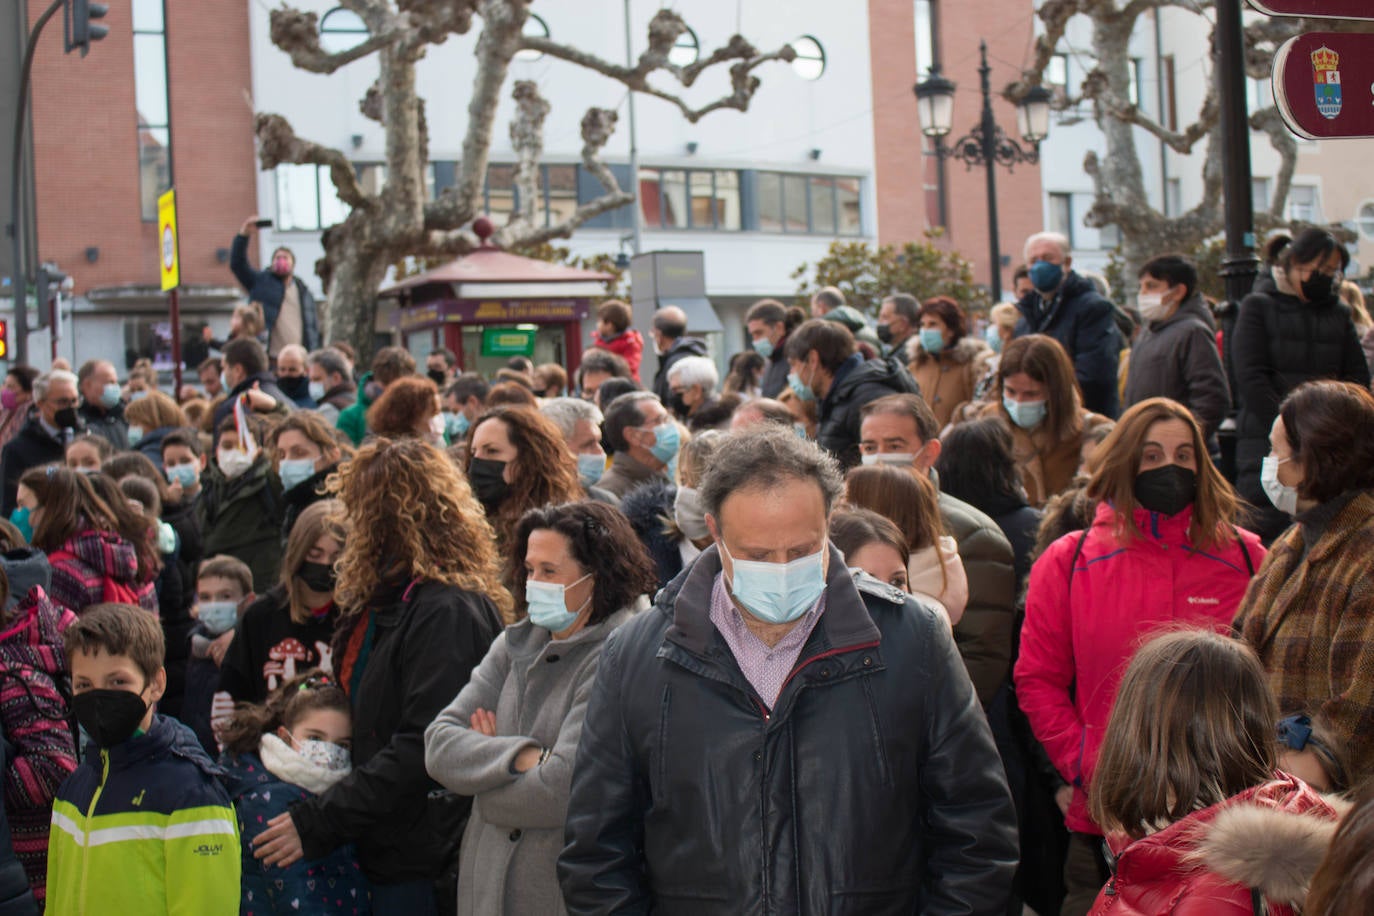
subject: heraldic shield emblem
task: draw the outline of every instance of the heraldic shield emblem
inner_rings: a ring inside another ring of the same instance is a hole
[[[1324,46],[1312,53],[1314,87],[1317,107],[1320,113],[1328,120],[1335,119],[1340,113],[1342,105],[1342,93],[1339,66],[1341,56],[1336,52]]]

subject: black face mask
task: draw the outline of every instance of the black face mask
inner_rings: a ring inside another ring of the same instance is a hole
[[[78,722],[101,748],[109,748],[128,740],[138,728],[148,708],[140,694],[118,689],[92,689],[75,695],[72,700],[72,710]]]
[[[1306,300],[1313,303],[1324,302],[1333,296],[1335,287],[1334,277],[1320,273],[1314,273],[1301,283],[1302,294]]]
[[[893,339],[893,334],[890,325],[886,323],[880,323],[876,325],[876,334],[881,343],[890,344]]]
[[[690,408],[686,405],[683,394],[679,392],[671,395],[669,401],[669,409],[673,411],[680,419],[689,416]]]
[[[75,429],[79,423],[79,418],[75,407],[67,407],[57,411],[54,416],[54,422],[57,427]]]
[[[1133,490],[1137,502],[1146,510],[1169,516],[1176,515],[1192,504],[1196,496],[1197,476],[1194,471],[1175,464],[1170,464],[1137,474]]]
[[[309,378],[305,376],[295,376],[293,377],[278,377],[277,384],[281,391],[293,400],[306,398],[309,392]]]
[[[294,576],[313,592],[323,594],[329,594],[333,592],[336,580],[336,573],[333,564],[304,562]]]
[[[428,369],[427,376],[442,390],[446,381],[446,374],[443,370]]]
[[[469,472],[469,481],[474,493],[489,514],[496,512],[509,494],[510,488],[503,475],[507,462],[480,458],[474,458],[471,462]]]

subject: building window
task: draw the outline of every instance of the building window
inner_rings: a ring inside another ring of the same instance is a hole
[[[668,55],[669,63],[679,67],[685,67],[697,62],[700,54],[700,44],[697,34],[688,26],[685,31],[680,35]]]
[[[861,233],[860,180],[856,178],[833,176],[756,172],[754,184],[757,227],[761,231],[829,235],[857,235]]]
[[[735,232],[741,228],[740,207],[740,180],[738,171],[725,170],[641,168],[639,181],[640,197],[644,224],[647,228],[700,229]]]
[[[1174,55],[1166,55],[1161,60],[1161,78],[1164,82],[1164,96],[1166,109],[1164,113],[1165,125],[1169,130],[1176,131],[1178,127],[1177,92],[1176,79],[1176,61]]]
[[[283,231],[318,231],[341,222],[348,216],[348,207],[338,198],[327,169],[314,165],[283,165],[275,168],[277,203],[276,229]]]
[[[171,147],[165,25],[163,0],[134,0],[132,6],[133,46],[139,163],[141,218],[149,223],[157,220],[157,200],[160,195],[172,186],[172,151]]]
[[[546,226],[558,224],[570,218],[578,207],[577,186],[577,166],[573,165],[541,165],[542,190],[545,196],[542,208]]]
[[[321,21],[319,27],[321,48],[331,54],[344,52],[366,41],[369,36],[367,26],[358,14],[341,6],[327,12]]]
[[[1320,221],[1317,190],[1316,186],[1293,184],[1290,189],[1288,200],[1288,220],[1295,222],[1315,223]]]
[[[1063,235],[1068,238],[1071,247],[1075,247],[1074,236],[1073,203],[1071,193],[1052,192],[1048,196],[1048,224],[1049,230]]]
[[[1356,220],[1359,231],[1364,238],[1370,240],[1374,240],[1374,202],[1366,201],[1360,207],[1357,214]]]
[[[541,38],[547,38],[551,35],[546,21],[536,14],[529,13],[521,34],[526,37]],[[514,55],[514,59],[526,62],[536,61],[543,57],[543,52],[531,49],[524,49],[519,51]]]
[[[1047,86],[1056,87],[1067,90],[1069,74],[1069,63],[1067,54],[1057,53],[1052,55],[1046,65],[1043,77],[1044,82]]]
[[[1270,178],[1252,178],[1252,210],[1257,213],[1268,211],[1271,205],[1270,190]]]
[[[1181,180],[1177,178],[1170,178],[1166,181],[1165,190],[1165,217],[1174,218],[1181,216],[1183,211]]]
[[[934,0],[915,0],[914,10],[915,58],[917,78],[924,79],[935,62],[934,9]]]
[[[765,232],[781,232],[783,228],[782,217],[782,199],[781,195],[782,177],[779,173],[761,172],[757,174],[755,190],[757,201],[757,213],[758,229]]]
[[[796,54],[792,64],[795,72],[805,80],[815,80],[820,78],[826,69],[827,59],[823,48],[817,39],[808,35],[803,35],[790,43]]]
[[[1273,104],[1271,85],[1269,79],[1249,78],[1247,82],[1247,97],[1248,111],[1252,113],[1257,112],[1269,107]]]
[[[1138,58],[1132,58],[1129,63],[1129,74],[1128,97],[1130,104],[1137,107],[1141,107],[1141,87],[1143,83],[1143,61]]]

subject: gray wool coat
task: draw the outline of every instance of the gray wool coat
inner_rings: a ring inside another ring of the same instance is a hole
[[[429,775],[452,792],[474,796],[473,808],[462,840],[458,889],[459,916],[495,916],[499,914],[564,914],[565,910],[556,872],[556,860],[564,845],[564,827],[574,763],[587,704],[606,637],[645,602],[621,610],[596,626],[588,627],[565,640],[553,641],[550,632],[525,620],[508,627],[496,640],[466,686],[425,731],[425,762]],[[518,752],[531,745],[552,749],[544,764],[519,775],[512,768]],[[497,736],[490,737],[470,729],[470,717],[478,708],[496,712]]]

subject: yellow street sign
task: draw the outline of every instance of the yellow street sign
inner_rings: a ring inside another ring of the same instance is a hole
[[[174,188],[159,196],[158,202],[161,276],[161,290],[166,291],[179,287],[179,265],[175,193]]]

